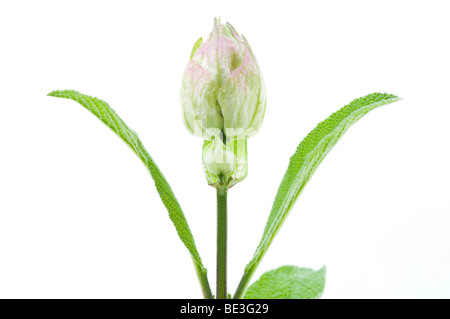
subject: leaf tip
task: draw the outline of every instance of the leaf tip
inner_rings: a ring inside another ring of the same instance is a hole
[[[319,272],[324,273],[324,276],[327,272],[327,268],[325,265],[321,267],[318,271]]]
[[[80,93],[74,90],[54,90],[47,94],[47,96],[60,97],[66,97],[68,95],[80,95]]]
[[[75,91],[67,90],[54,90],[47,94],[47,96],[60,97],[64,97],[62,96],[66,93],[74,92]]]

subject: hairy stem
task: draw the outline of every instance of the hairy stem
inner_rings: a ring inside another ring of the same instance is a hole
[[[217,290],[216,299],[227,299],[227,185],[219,185],[217,188],[217,286]]]
[[[256,269],[257,265],[254,266],[253,265],[250,269],[246,269],[243,276],[233,297],[233,299],[242,299],[245,293],[251,279]]]
[[[196,271],[201,287],[203,295],[205,299],[213,299],[213,297],[209,283],[206,271],[199,265],[194,260],[194,264]]]

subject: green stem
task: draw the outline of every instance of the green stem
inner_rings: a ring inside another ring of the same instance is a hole
[[[233,297],[233,299],[242,299],[247,289],[251,279],[256,270],[258,266],[265,254],[267,250],[266,248],[254,262],[247,265],[245,269],[244,274]]]
[[[212,294],[207,276],[207,272],[206,269],[197,264],[194,259],[194,264],[196,271],[201,287],[203,295],[205,299],[213,299],[213,295]]]
[[[243,296],[256,269],[257,265],[251,267],[250,268],[245,270],[244,274],[233,297],[233,299],[242,299]]]
[[[220,183],[217,187],[217,290],[216,299],[227,299],[227,231],[227,186]]]

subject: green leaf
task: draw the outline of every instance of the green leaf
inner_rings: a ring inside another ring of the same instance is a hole
[[[265,273],[254,283],[249,287],[245,295],[244,299],[318,299],[322,296],[325,286],[326,268],[324,267],[317,271],[307,268],[301,268],[293,266],[284,266],[274,270],[272,270]]]
[[[301,192],[321,162],[348,129],[363,116],[375,108],[398,101],[400,98],[394,95],[382,93],[374,93],[353,101],[336,112],[319,124],[305,137],[290,160],[289,166],[282,180],[277,193],[262,237],[252,259],[246,267],[244,275],[236,293],[235,298],[240,298],[244,292],[249,281],[257,266],[266,252]]]
[[[180,238],[190,253],[194,262],[198,274],[201,280],[203,280],[202,286],[204,289],[204,294],[209,295],[204,285],[207,283],[206,275],[207,271],[203,265],[195,244],[194,239],[186,219],[180,206],[171,188],[163,175],[143,145],[136,132],[130,129],[127,125],[115,112],[107,103],[97,98],[88,96],[72,90],[65,90],[63,91],[54,91],[48,94],[50,96],[70,99],[79,103],[91,112],[118,135],[133,151],[142,161],[149,171],[155,183],[155,185],[162,201],[166,208]]]

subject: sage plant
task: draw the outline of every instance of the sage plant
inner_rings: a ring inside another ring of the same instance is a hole
[[[207,183],[217,190],[217,250],[216,295],[212,293],[206,270],[195,244],[194,238],[184,214],[169,184],[138,137],[106,102],[94,97],[88,96],[72,90],[52,91],[49,96],[71,99],[81,104],[115,132],[128,145],[147,167],[179,237],[191,255],[204,298],[211,299],[243,298],[250,299],[307,299],[320,298],[324,290],[326,269],[315,270],[290,266],[283,266],[265,273],[249,287],[252,276],[303,189],[321,162],[348,129],[352,125],[372,109],[400,100],[397,96],[384,93],[374,93],[354,100],[317,125],[302,141],[291,158],[286,172],[281,182],[260,241],[251,259],[245,268],[240,283],[232,296],[229,292],[227,281],[227,195],[229,189],[246,178],[248,165],[247,148],[248,138],[257,133],[262,124],[266,107],[266,91],[260,68],[247,40],[230,25],[215,20],[213,29],[208,39],[203,44],[202,37],[195,43],[182,79],[180,95],[184,122],[189,132],[204,139],[202,154],[203,167]]]

